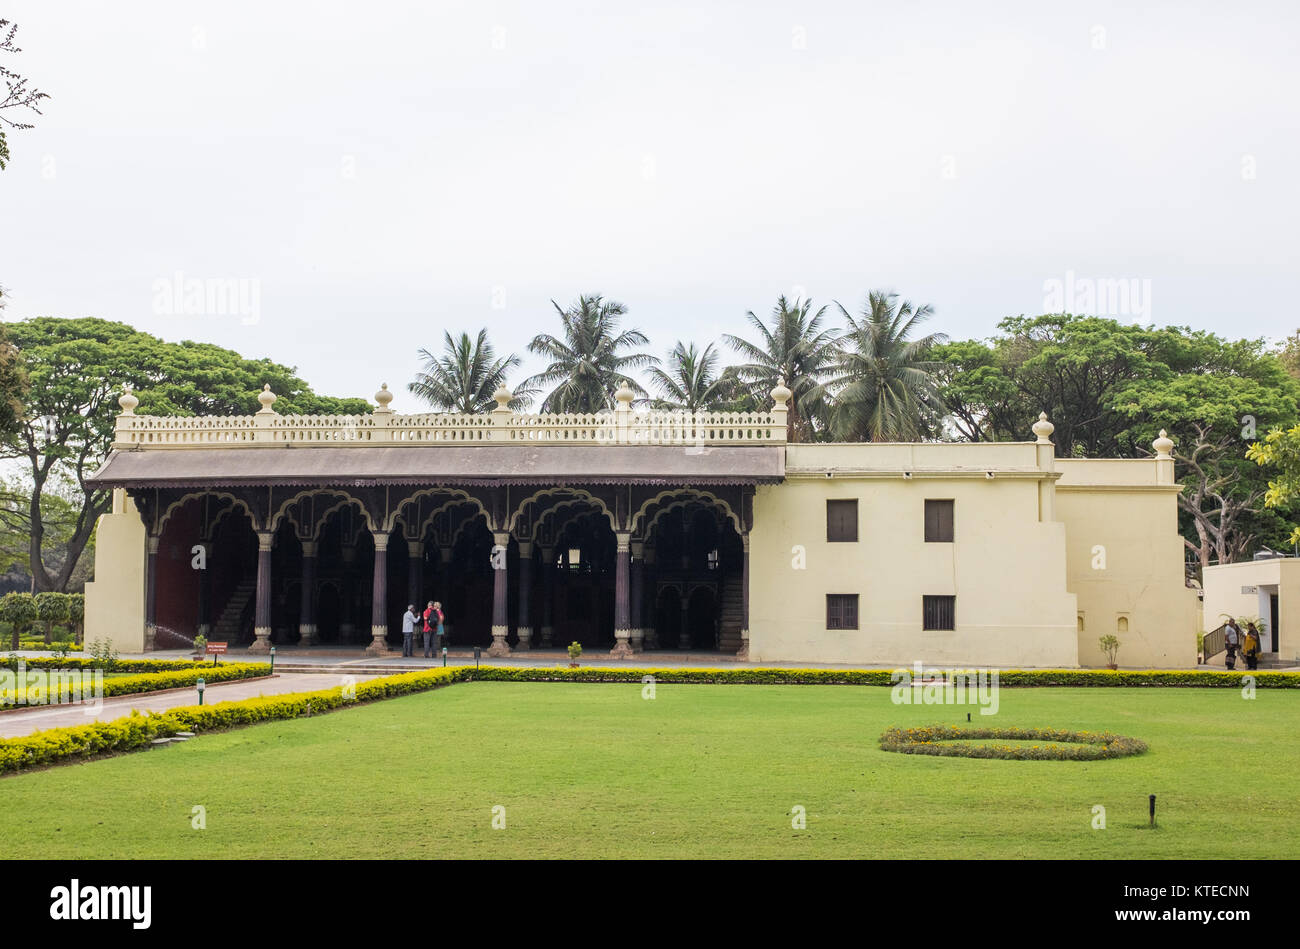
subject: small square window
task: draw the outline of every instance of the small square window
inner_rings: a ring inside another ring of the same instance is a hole
[[[827,542],[858,542],[858,499],[837,499],[827,501]]]
[[[923,600],[923,630],[955,630],[955,596],[945,595],[924,595]]]
[[[826,598],[827,614],[826,629],[858,629],[858,594],[828,594]]]
[[[954,501],[950,499],[927,499],[925,503],[924,522],[925,542],[951,543],[954,539]]]

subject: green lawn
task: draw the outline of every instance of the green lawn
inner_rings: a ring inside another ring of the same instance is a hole
[[[984,723],[1115,731],[1145,739],[1152,750],[1135,758],[1090,763],[933,758],[881,752],[875,740],[887,726],[965,721],[966,707],[894,706],[888,689],[867,687],[658,685],[657,699],[644,700],[639,685],[480,682],[460,685],[313,718],[254,726],[134,754],[0,779],[0,835],[29,857],[1089,857],[1291,857],[1300,840],[1300,693],[1262,690],[1249,702],[1236,689],[1002,689],[1000,713]],[[1158,794],[1159,829],[1146,828],[1149,793]],[[193,805],[206,807],[207,830],[190,829]],[[1092,830],[1092,807],[1106,807],[1107,830]],[[807,828],[791,829],[793,806],[806,808]],[[491,828],[493,805],[505,806],[506,829]]]

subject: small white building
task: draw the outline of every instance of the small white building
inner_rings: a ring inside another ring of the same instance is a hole
[[[1258,554],[1254,560],[1206,567],[1203,579],[1203,614],[1206,631],[1216,629],[1230,617],[1256,622],[1261,631],[1261,647],[1265,659],[1272,657],[1285,661],[1300,657],[1300,558]],[[1225,656],[1221,653],[1209,659],[1210,664],[1223,665]]]

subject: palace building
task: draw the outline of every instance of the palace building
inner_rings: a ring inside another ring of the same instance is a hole
[[[1097,639],[1114,632],[1122,666],[1189,666],[1195,663],[1196,594],[1184,585],[1171,441],[1161,433],[1150,460],[1057,459],[1045,415],[1033,427],[1036,441],[973,443],[786,443],[787,387],[777,386],[770,411],[749,413],[638,411],[626,385],[616,393],[616,410],[589,415],[514,412],[503,388],[491,413],[397,415],[385,385],[370,415],[281,416],[268,386],[256,415],[232,417],[154,417],[135,414],[140,401],[128,390],[121,398],[112,453],[90,481],[113,492],[113,504],[96,529],[95,580],[87,585],[86,639],[110,639],[121,652],[184,646],[199,634],[264,653],[273,645],[317,645],[385,655],[400,638],[400,618],[408,603],[443,602],[451,648],[483,646],[491,657],[577,642],[620,658],[660,650],[694,650],[762,661],[1063,667],[1104,665]]]

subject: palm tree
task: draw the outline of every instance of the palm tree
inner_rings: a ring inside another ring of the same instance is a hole
[[[832,431],[837,439],[852,441],[892,441],[917,440],[931,433],[933,417],[944,412],[937,373],[942,364],[927,360],[930,348],[947,340],[946,334],[937,333],[909,340],[913,331],[932,316],[934,310],[928,304],[916,308],[909,300],[898,303],[896,294],[876,290],[868,293],[867,306],[860,318],[854,318],[837,302],[848,330],[838,342],[827,388],[833,392]]]
[[[467,332],[455,338],[448,332],[444,332],[443,354],[438,358],[424,348],[418,352],[425,364],[414,380],[407,389],[440,411],[472,414],[485,412],[495,408],[494,392],[505,383],[507,373],[521,365],[520,357],[513,355],[497,358],[485,330],[481,328],[473,341]],[[517,410],[523,408],[536,393],[525,384],[515,391],[510,407]]]
[[[737,378],[730,368],[719,374],[718,370],[719,356],[712,344],[707,345],[701,353],[693,342],[688,345],[678,341],[668,356],[669,369],[656,367],[650,370],[650,383],[662,396],[653,400],[653,408],[695,412],[724,409],[737,399]]]
[[[724,341],[750,362],[734,367],[734,373],[749,387],[752,400],[759,405],[765,405],[770,399],[769,393],[782,379],[793,394],[789,402],[788,429],[790,441],[806,441],[812,439],[816,428],[814,421],[825,415],[824,389],[822,383],[834,354],[835,332],[822,327],[826,306],[812,314],[811,301],[795,300],[792,304],[782,295],[772,311],[770,325],[766,324],[751,311],[746,317],[759,334],[759,342],[755,343],[729,334],[723,336]]]
[[[619,325],[627,310],[622,303],[604,300],[600,295],[581,296],[567,310],[552,302],[562,322],[562,339],[546,334],[537,335],[529,345],[529,350],[550,360],[545,369],[525,381],[525,385],[551,389],[540,406],[543,412],[589,413],[612,407],[614,391],[625,381],[638,396],[646,397],[644,389],[627,374],[627,370],[655,365],[659,359],[635,348],[649,344],[646,335],[634,328],[619,332]]]

